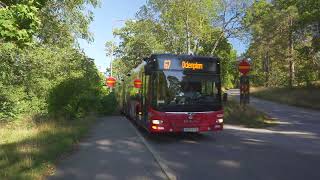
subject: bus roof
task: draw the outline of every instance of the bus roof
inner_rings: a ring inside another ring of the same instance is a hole
[[[152,54],[150,57],[146,58],[146,60],[147,62],[156,60],[161,59],[186,59],[190,60],[195,59],[199,59],[215,61],[219,61],[219,58],[215,57],[205,56],[191,55],[187,55],[181,54],[183,55],[169,54]]]

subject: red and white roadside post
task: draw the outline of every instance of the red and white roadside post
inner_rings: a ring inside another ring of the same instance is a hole
[[[112,92],[113,87],[114,88],[116,84],[116,79],[114,77],[110,76],[111,77],[106,78],[106,86],[108,86]]]
[[[140,89],[142,86],[142,81],[139,79],[135,79],[134,82],[134,86],[135,88]]]
[[[240,77],[240,104],[244,106],[245,109],[245,105],[249,103],[250,97],[250,87],[249,76],[247,76],[250,70],[250,64],[247,59],[242,59],[244,60],[241,60],[238,67],[239,67],[239,71],[242,75]]]
[[[134,88],[138,89],[137,93],[138,93],[139,100],[140,102],[142,101],[141,97],[142,99],[142,94],[141,89],[143,84],[141,79],[136,78],[134,81]],[[138,109],[137,112],[138,110],[138,114],[137,114],[140,121],[142,118],[142,107],[141,103],[140,103],[137,109]]]

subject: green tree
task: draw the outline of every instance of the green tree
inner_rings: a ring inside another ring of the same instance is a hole
[[[39,32],[39,38],[45,43],[61,44],[62,46],[69,45],[75,42],[76,38],[81,38],[89,40],[93,40],[88,29],[90,23],[93,19],[93,13],[84,7],[91,6],[94,8],[100,5],[98,0],[87,0],[83,1],[75,0],[63,1],[47,0],[43,0],[40,5],[41,13],[40,15],[42,24],[41,29]]]
[[[39,28],[40,24],[40,20],[38,16],[39,11],[37,7],[33,6],[32,1],[25,4],[18,4],[4,7],[0,9],[0,43],[7,42],[15,42],[20,45],[24,45],[32,42],[32,38],[36,33]]]
[[[317,52],[315,42],[317,38],[310,29],[314,23],[318,23],[312,17],[316,17],[318,15],[311,13],[307,13],[311,5],[315,5],[315,1],[287,1],[277,0],[272,2],[266,1],[257,1],[253,3],[251,7],[246,13],[243,23],[247,30],[251,35],[251,42],[247,53],[253,60],[255,70],[253,72],[256,78],[256,83],[268,86],[287,86],[292,87],[296,85],[308,84],[317,79],[317,74],[319,74],[319,69],[316,62],[316,56]],[[308,15],[313,14],[312,16]]]
[[[92,19],[92,15],[84,10],[86,6],[91,5],[95,8],[98,4],[97,0],[77,1],[61,1],[47,0],[35,1],[25,0],[17,1],[5,0],[0,5],[0,105],[0,120],[9,120],[27,116],[52,114],[53,115],[62,115],[74,118],[85,115],[87,113],[94,110],[102,109],[102,100],[106,92],[103,88],[102,78],[94,64],[92,59],[88,58],[82,51],[75,46],[76,39],[80,37],[85,39],[90,40],[90,34],[88,30],[88,26]]]
[[[213,22],[218,18],[217,1],[201,0],[192,1],[190,0],[178,0],[170,1],[150,0],[147,4],[141,7],[137,14],[137,21],[128,21],[123,28],[116,30],[114,34],[120,38],[120,44],[114,50],[116,57],[113,67],[123,76],[131,69],[140,64],[142,59],[153,53],[167,53],[186,54],[191,53],[208,56],[213,54],[218,56],[222,59],[223,73],[223,77],[225,84],[231,85],[234,78],[228,74],[234,70],[230,62],[235,61],[235,54],[232,50],[232,46],[228,42],[226,35],[221,29],[214,26]],[[107,49],[110,49],[110,45],[107,44]],[[212,51],[215,45],[214,52]]]

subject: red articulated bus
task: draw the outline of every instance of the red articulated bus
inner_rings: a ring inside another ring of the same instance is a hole
[[[188,55],[157,54],[143,60],[145,61],[131,72],[121,85],[122,91],[120,98],[122,102],[122,112],[139,125],[151,133],[176,132],[195,132],[218,131],[223,129],[223,111],[221,99],[221,87],[220,66],[218,58]],[[134,81],[140,82],[139,88],[134,88]]]

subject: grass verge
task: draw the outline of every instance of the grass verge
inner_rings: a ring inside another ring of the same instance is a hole
[[[224,115],[225,123],[227,124],[231,124],[242,125],[246,127],[253,128],[264,128],[273,126],[277,124],[276,120],[269,117],[264,113],[257,110],[250,106],[246,106],[246,108],[241,107],[239,103],[233,100],[229,100],[224,106]]]
[[[308,108],[313,109],[320,110],[320,86],[316,87],[310,87],[288,88],[252,88],[252,95],[259,98],[273,101],[281,103],[295,106]]]
[[[87,133],[90,126],[94,121],[94,117],[89,117],[87,118],[72,121],[60,120],[49,120],[38,123],[31,120],[20,122],[0,124],[0,179],[41,179],[53,173],[55,168],[54,164],[61,155],[62,154],[72,150],[72,146],[79,141],[82,136]]]

